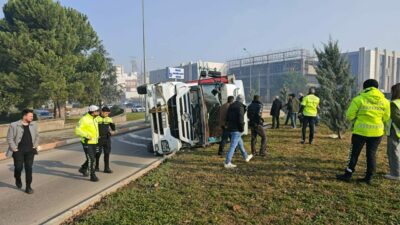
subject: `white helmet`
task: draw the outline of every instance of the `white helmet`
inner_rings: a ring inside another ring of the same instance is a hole
[[[99,111],[99,107],[95,105],[90,105],[88,109],[89,112],[92,112]]]

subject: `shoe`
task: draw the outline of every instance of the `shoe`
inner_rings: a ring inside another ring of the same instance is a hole
[[[16,179],[16,185],[18,189],[21,189],[22,187],[22,183],[21,179]]]
[[[385,178],[391,180],[400,181],[400,177],[393,176],[389,174],[388,174],[384,176]]]
[[[105,168],[107,169],[104,169],[104,173],[109,173],[110,174],[114,172],[109,168]]]
[[[25,191],[27,194],[33,194],[34,192],[32,188],[31,187],[27,187]]]
[[[98,167],[96,167],[95,170],[97,172],[99,172],[100,171]]]
[[[224,154],[224,152],[220,152],[219,150],[218,154],[219,156],[223,156]]]
[[[268,155],[265,153],[260,153],[259,156],[262,157],[266,157]]]
[[[79,170],[80,174],[81,172],[84,177],[85,177],[89,176],[88,175],[87,169],[80,168]]]
[[[336,179],[342,181],[346,182],[350,182],[350,180],[352,175],[353,174],[347,171],[346,170],[344,174],[338,174],[336,175]]]
[[[253,155],[251,154],[249,155],[248,155],[245,161],[248,162],[253,158]]]
[[[256,152],[252,152],[252,154],[254,157],[258,155]]]
[[[224,167],[228,169],[236,168],[237,166],[231,163],[227,163],[229,164],[224,164]]]
[[[368,178],[364,177],[366,178],[357,179],[357,182],[361,182],[365,183],[369,185],[373,185],[372,184],[371,178]]]
[[[314,143],[311,141],[308,143],[311,145]]]
[[[304,144],[305,144],[305,141],[303,140],[299,143]]]
[[[95,182],[99,181],[98,177],[94,174],[90,176],[90,181]]]

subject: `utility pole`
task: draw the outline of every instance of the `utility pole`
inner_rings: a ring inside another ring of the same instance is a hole
[[[144,5],[144,0],[142,0],[142,20],[143,38],[143,71],[144,79],[143,77],[144,84],[147,84],[147,80],[146,73],[147,73],[146,68],[146,53],[145,36],[145,22]],[[146,94],[144,99],[145,103],[145,122],[148,122],[148,107],[147,100],[147,96]]]
[[[254,64],[254,56],[253,58],[249,51],[245,48],[242,49],[247,53],[248,53],[249,56],[252,60],[252,64],[250,66],[250,73],[249,77],[250,81],[249,88],[251,94],[252,92],[252,68]]]

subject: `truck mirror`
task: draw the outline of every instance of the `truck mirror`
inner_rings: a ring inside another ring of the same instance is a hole
[[[137,86],[137,90],[138,94],[143,95],[147,94],[147,85],[145,84],[143,85],[142,85],[138,87]]]

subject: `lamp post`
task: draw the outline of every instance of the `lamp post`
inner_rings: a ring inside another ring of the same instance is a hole
[[[143,71],[144,79],[143,77],[144,84],[146,84],[148,83],[146,73],[147,73],[146,68],[146,57],[145,32],[145,23],[144,6],[144,0],[142,0],[142,21],[143,39]],[[144,99],[145,103],[145,122],[148,122],[148,111],[147,98],[147,94],[146,94]]]

